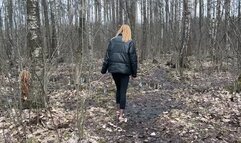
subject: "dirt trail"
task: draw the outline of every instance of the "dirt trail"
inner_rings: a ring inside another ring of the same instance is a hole
[[[155,70],[153,74],[147,77],[143,77],[144,81],[141,81],[147,83],[154,80],[155,82],[159,83],[159,89],[151,89],[147,87],[142,87],[143,93],[145,93],[141,95],[135,94],[137,95],[130,95],[129,103],[126,111],[129,118],[129,121],[126,126],[126,130],[128,130],[127,134],[136,133],[139,138],[140,142],[144,141],[145,142],[162,142],[171,140],[164,137],[162,137],[162,133],[159,129],[155,127],[155,123],[158,117],[164,113],[168,112],[172,109],[184,108],[182,102],[175,100],[172,96],[174,88],[183,88],[184,85],[176,82],[171,81],[168,77],[168,72],[163,68]],[[146,78],[149,81],[145,81]],[[179,139],[174,139],[177,140]]]
[[[116,124],[126,131],[122,132],[109,133],[101,132],[101,134],[105,134],[105,141],[108,142],[148,142],[152,143],[173,142],[183,142],[192,140],[194,141],[201,142],[205,141],[220,142],[215,136],[215,134],[213,138],[212,136],[216,130],[211,130],[210,135],[200,133],[200,135],[194,138],[186,136],[193,134],[185,131],[185,130],[192,130],[187,127],[187,129],[185,123],[180,122],[177,126],[174,122],[178,122],[179,117],[185,116],[185,114],[191,114],[195,120],[192,121],[198,125],[193,125],[193,128],[199,125],[199,120],[198,120],[200,115],[195,115],[199,108],[203,107],[202,104],[196,106],[197,109],[187,102],[190,98],[190,102],[193,97],[201,97],[201,95],[213,91],[213,89],[219,89],[231,82],[231,80],[228,76],[224,74],[223,78],[214,78],[217,76],[211,76],[207,79],[203,78],[195,78],[188,82],[183,82],[171,80],[169,72],[166,68],[156,68],[150,75],[144,76],[141,79],[132,81],[130,83],[127,108],[126,112],[128,119],[129,119],[127,123],[121,125]],[[177,119],[169,120],[169,116],[170,117],[174,116],[176,111],[181,112],[177,114]],[[190,123],[192,117],[188,118],[187,119],[183,117],[183,120],[187,122],[187,125],[190,119]],[[154,81],[157,86],[150,87]],[[210,123],[205,123],[203,127],[205,127]],[[187,94],[182,98],[179,97],[184,94]],[[139,86],[141,82],[142,86]],[[184,125],[178,125],[182,123]],[[198,129],[196,133],[199,133]],[[226,137],[229,135],[223,135]],[[116,123],[115,121],[112,122]]]

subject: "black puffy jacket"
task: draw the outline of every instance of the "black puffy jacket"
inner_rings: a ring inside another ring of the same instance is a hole
[[[127,42],[123,42],[122,40],[122,36],[120,35],[110,40],[104,60],[101,72],[103,74],[105,74],[107,71],[111,73],[119,73],[124,74],[131,75],[134,77],[138,76],[137,75],[137,56],[136,52],[135,45],[134,41],[131,40]]]

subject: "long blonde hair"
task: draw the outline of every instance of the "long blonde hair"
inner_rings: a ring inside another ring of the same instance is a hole
[[[132,36],[130,27],[128,26],[130,25],[124,24],[123,24],[118,31],[116,35],[117,36],[120,34],[122,34],[122,41],[127,42],[130,40],[132,40]]]

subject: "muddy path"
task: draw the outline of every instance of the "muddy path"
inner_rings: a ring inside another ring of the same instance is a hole
[[[145,75],[138,79],[130,81],[128,92],[128,100],[126,114],[128,118],[128,122],[120,125],[113,119],[115,115],[112,115],[112,123],[124,131],[107,131],[103,130],[99,133],[104,136],[104,142],[148,142],[152,143],[173,142],[186,142],[191,140],[199,142],[211,141],[212,142],[219,142],[226,139],[231,138],[231,136],[227,134],[222,134],[220,138],[215,129],[211,129],[210,132],[203,133],[204,130],[210,130],[206,128],[208,126],[216,125],[216,123],[203,123],[203,121],[199,121],[199,118],[206,118],[206,115],[201,115],[198,113],[199,108],[208,108],[208,106],[213,106],[214,103],[201,102],[197,104],[194,102],[196,98],[201,98],[204,94],[216,94],[216,92],[232,82],[228,74],[224,73],[220,76],[215,75],[207,76],[210,78],[203,78],[207,75],[195,75],[195,78],[185,81],[171,79],[170,69],[157,67],[149,75]],[[195,123],[191,127],[187,126],[189,121]],[[200,123],[203,129],[195,130],[192,128],[199,128]],[[183,121],[179,123],[179,118],[182,118],[183,114]],[[237,129],[233,132],[238,134],[240,131]],[[233,141],[237,141],[239,137],[231,139]],[[110,113],[115,113],[114,106]],[[201,113],[209,115],[206,111]],[[113,100],[111,106],[115,105]],[[190,118],[185,116],[191,114]],[[228,123],[224,126],[230,126]],[[212,98],[212,95],[208,96],[208,97]],[[198,136],[194,136],[195,134],[199,134]],[[112,128],[111,124],[109,127]]]
[[[105,129],[99,129],[100,134],[104,135],[104,142],[152,142],[152,143],[157,142],[157,143],[161,142],[178,141],[182,140],[178,137],[174,137],[174,138],[164,134],[162,130],[155,125],[158,118],[165,113],[169,112],[173,109],[178,109],[185,108],[183,102],[176,100],[173,96],[175,89],[180,89],[187,85],[186,84],[182,84],[176,81],[172,81],[168,76],[168,71],[164,68],[156,68],[151,75],[143,76],[138,79],[131,80],[129,84],[128,94],[127,105],[125,113],[129,122],[120,124],[115,120],[114,97],[114,93],[112,93],[112,97],[108,97],[103,103],[110,102],[106,100],[112,100],[110,106],[112,106],[109,113],[114,114],[109,116],[112,117],[104,127],[107,126]],[[121,131],[114,131],[116,127],[121,127]],[[96,103],[92,103],[88,104],[91,106]],[[105,130],[108,126],[110,128],[107,130]],[[93,121],[89,121],[88,124],[89,124]],[[114,124],[113,126],[109,124]],[[108,130],[112,129],[110,132]]]
[[[124,127],[125,131],[126,129],[125,135],[122,140],[129,142],[158,142],[156,143],[163,142],[177,142],[181,141],[181,137],[173,137],[163,134],[164,132],[159,128],[155,125],[157,120],[163,113],[167,113],[174,109],[180,109],[185,108],[183,102],[176,100],[173,96],[175,89],[181,89],[188,86],[176,81],[172,81],[169,77],[168,69],[162,68],[156,68],[151,75],[143,76],[138,80],[131,81],[130,86],[128,98],[128,103],[126,113],[129,120]],[[136,89],[134,91],[130,91],[134,89],[132,88]],[[142,86],[139,85],[142,84]]]
[[[164,113],[170,112],[173,109],[180,109],[185,108],[183,102],[177,100],[172,96],[174,93],[174,89],[180,89],[187,85],[171,80],[168,75],[167,70],[163,68],[157,68],[152,75],[148,75],[147,77],[143,77],[139,83],[145,83],[143,87],[139,88],[139,94],[129,95],[129,100],[126,112],[128,117],[129,117],[129,121],[125,127],[129,131],[125,134],[131,134],[135,133],[134,137],[136,142],[163,142],[176,141],[180,141],[180,138],[178,137],[173,138],[167,137],[163,133],[155,124],[156,120]],[[129,141],[133,140],[133,138],[129,138]]]

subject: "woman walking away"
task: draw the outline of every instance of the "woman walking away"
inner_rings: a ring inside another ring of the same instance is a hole
[[[124,117],[124,112],[126,104],[126,94],[128,86],[129,78],[130,74],[134,79],[137,75],[137,56],[135,46],[135,44],[131,37],[131,30],[129,26],[124,24],[121,27],[118,31],[115,37],[111,39],[108,45],[101,72],[104,75],[107,71],[112,74],[112,76],[115,82],[116,88],[116,98],[117,110],[116,112],[119,122],[127,122],[127,118]]]

